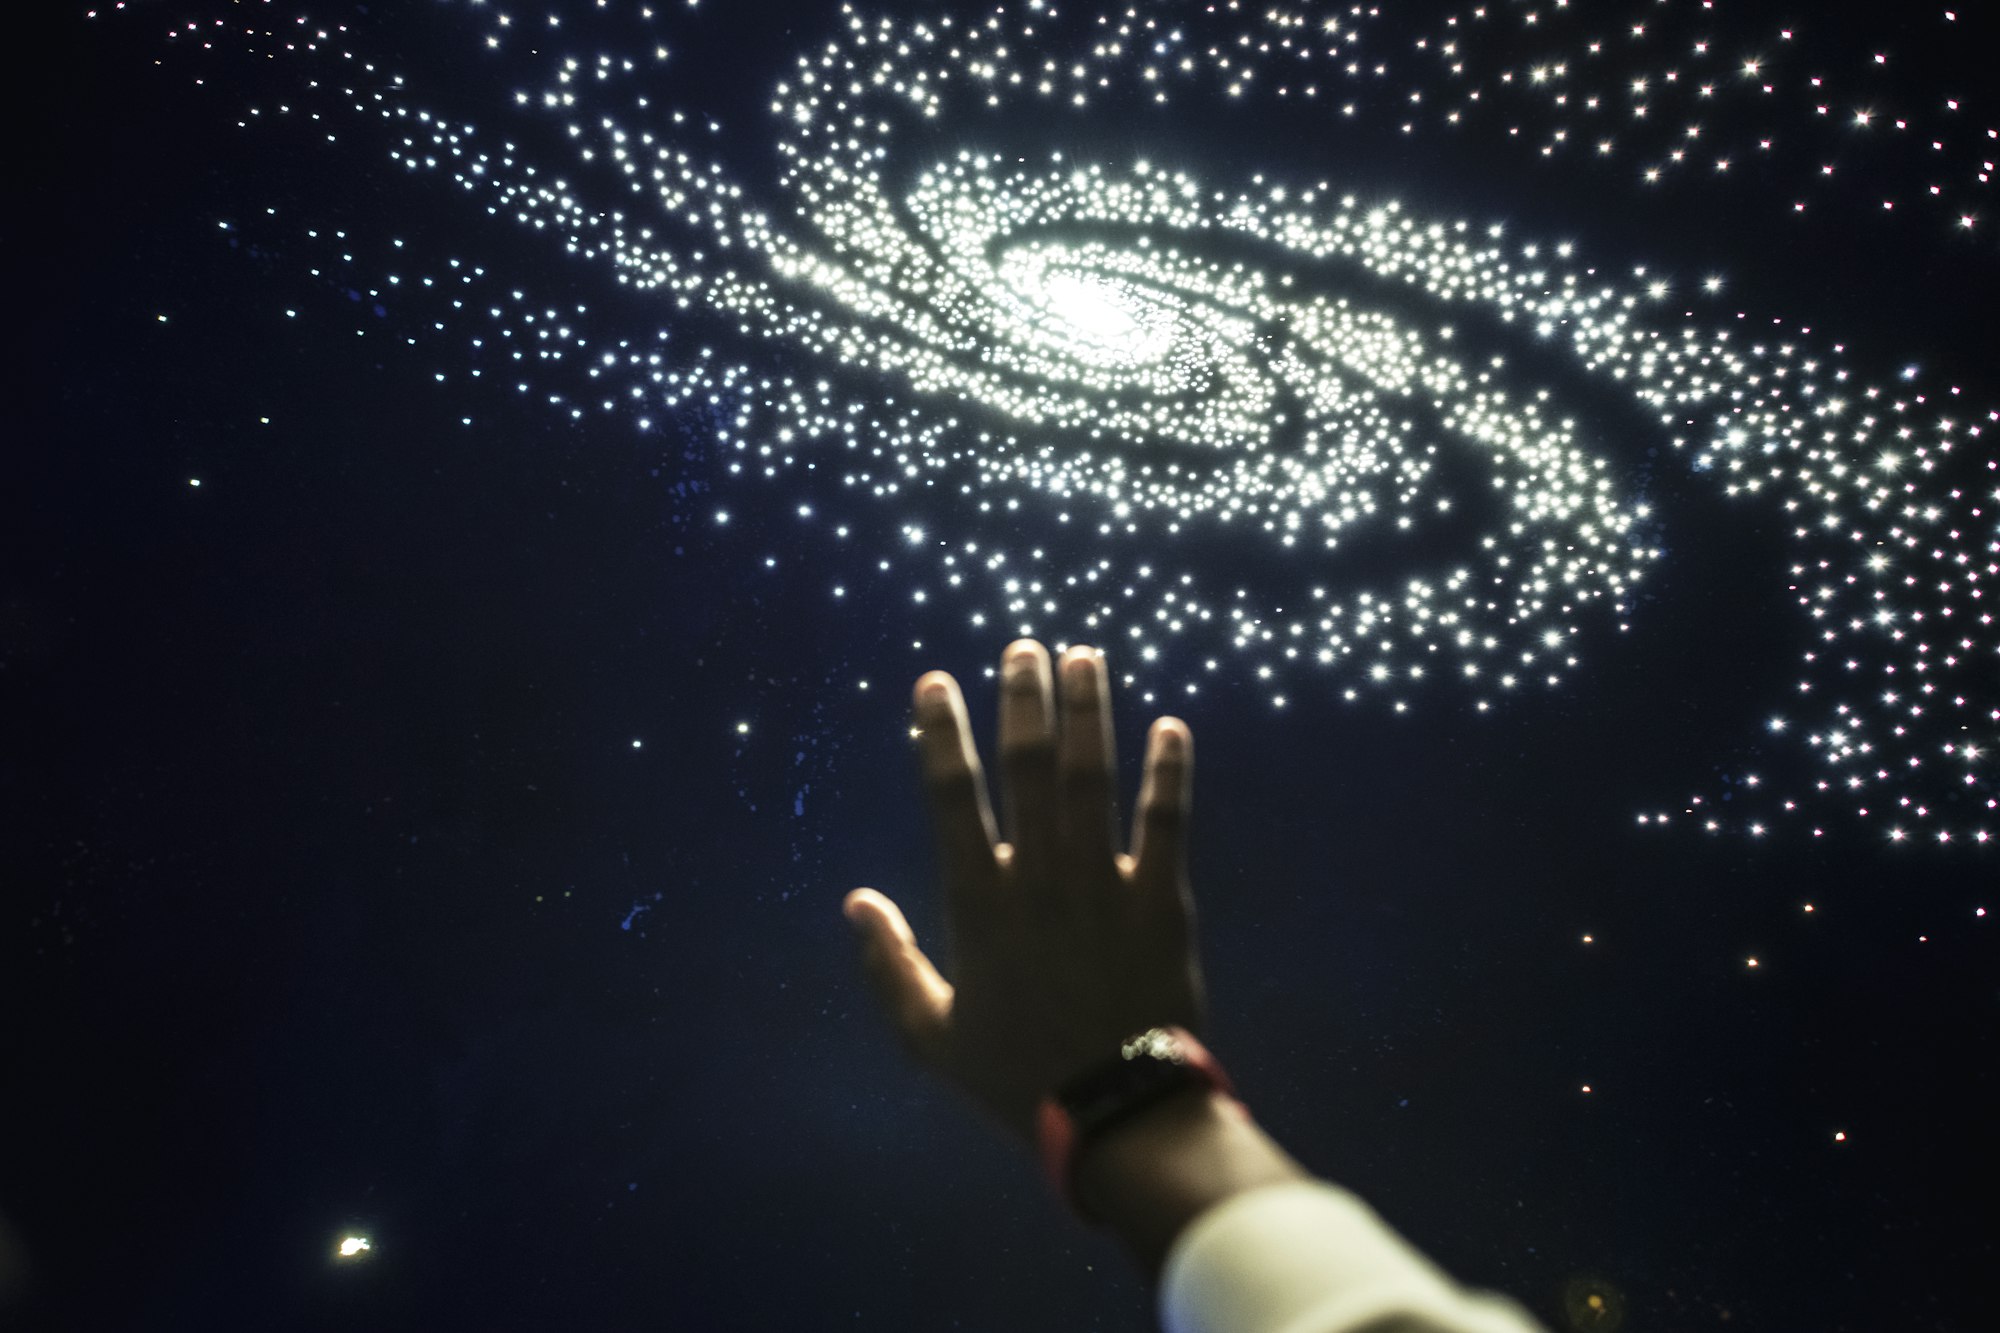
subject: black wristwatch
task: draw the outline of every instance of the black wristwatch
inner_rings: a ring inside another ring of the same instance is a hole
[[[1235,1098],[1233,1082],[1205,1046],[1185,1028],[1173,1026],[1151,1028],[1122,1042],[1117,1055],[1071,1079],[1043,1099],[1038,1108],[1038,1137],[1045,1174],[1054,1192],[1080,1217],[1089,1222],[1074,1192],[1074,1168],[1081,1149],[1114,1126],[1187,1087],[1209,1088]]]

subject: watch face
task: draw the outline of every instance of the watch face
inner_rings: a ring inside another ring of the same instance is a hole
[[[1131,1114],[1184,1087],[1210,1084],[1210,1080],[1203,1069],[1178,1059],[1148,1054],[1120,1059],[1072,1086],[1071,1094],[1063,1099],[1083,1134],[1089,1134]]]

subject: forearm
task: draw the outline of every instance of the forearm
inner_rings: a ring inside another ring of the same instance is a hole
[[[1242,1192],[1268,1184],[1314,1178],[1287,1155],[1259,1127],[1233,1110],[1229,1099],[1201,1088],[1181,1091],[1109,1131],[1082,1154],[1077,1163],[1076,1189],[1085,1212],[1122,1240],[1151,1284],[1157,1285],[1169,1250],[1185,1227],[1208,1208]]]

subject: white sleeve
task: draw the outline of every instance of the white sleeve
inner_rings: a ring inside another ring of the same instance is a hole
[[[1297,1181],[1265,1186],[1243,1192],[1205,1211],[1185,1228],[1167,1255],[1158,1292],[1164,1333],[1446,1333],[1542,1333],[1541,1327],[1509,1299],[1463,1289],[1399,1236],[1354,1194],[1322,1181]]]

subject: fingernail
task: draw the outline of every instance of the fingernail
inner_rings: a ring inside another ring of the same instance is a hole
[[[947,691],[942,682],[933,681],[927,684],[923,689],[920,696],[922,703],[928,708],[943,708],[947,702]]]
[[[1096,673],[1090,659],[1080,657],[1072,660],[1067,669],[1068,684],[1073,697],[1081,701],[1089,702],[1094,699],[1096,690]]]

